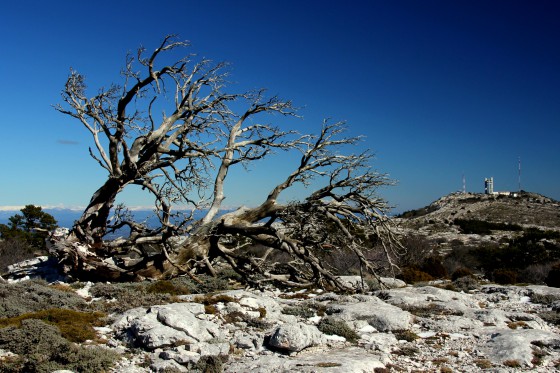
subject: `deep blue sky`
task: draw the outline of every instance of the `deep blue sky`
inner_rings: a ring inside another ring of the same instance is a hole
[[[21,1],[0,4],[1,57],[0,122],[2,133],[0,140],[0,205],[85,205],[105,176],[102,169],[88,156],[89,137],[80,124],[58,113],[50,106],[58,103],[70,66],[86,76],[93,94],[100,87],[118,81],[125,54],[142,44],[152,50],[166,34],[174,33],[192,42],[192,52],[215,60],[232,62],[232,78],[239,91],[262,87],[301,106],[304,119],[279,122],[303,132],[316,131],[324,117],[348,121],[352,135],[367,135],[363,146],[376,152],[375,168],[399,181],[397,186],[380,191],[398,211],[424,206],[441,196],[461,189],[464,173],[468,192],[483,192],[483,178],[493,176],[496,190],[518,189],[518,156],[522,162],[522,189],[560,198],[560,1],[445,1],[183,1]],[[273,183],[290,171],[288,163],[294,159],[282,157],[254,166],[248,180],[235,172],[227,189],[229,205],[258,203]],[[133,205],[151,204],[132,192],[125,197]],[[296,198],[300,189],[285,197]]]

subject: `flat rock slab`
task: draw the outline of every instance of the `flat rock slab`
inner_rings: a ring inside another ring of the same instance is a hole
[[[156,309],[157,313],[157,318],[161,323],[174,329],[182,331],[197,341],[207,341],[213,338],[218,338],[221,334],[218,325],[210,321],[198,319],[196,316],[200,314],[204,314],[204,305],[196,303],[176,303],[163,306],[160,306]]]
[[[358,319],[365,320],[378,331],[388,331],[409,329],[413,321],[413,316],[408,312],[403,310],[398,307],[388,304],[373,296],[367,296],[362,295],[354,297],[357,303],[352,303],[330,304],[327,308],[326,313],[346,321],[353,321]]]
[[[222,336],[219,325],[210,321],[197,318],[197,315],[204,314],[204,305],[196,303],[176,303],[165,305],[155,306],[148,308],[141,307],[127,311],[113,326],[117,334],[125,335],[129,343],[151,350],[163,347],[174,346],[178,344],[202,342]]]
[[[386,302],[393,305],[408,308],[431,308],[445,310],[449,313],[461,314],[471,309],[480,309],[477,299],[468,294],[461,293],[429,286],[424,287],[410,287],[388,290],[383,293],[387,296]]]
[[[504,329],[491,334],[488,342],[484,347],[489,358],[492,362],[500,364],[506,361],[517,361],[521,364],[526,366],[533,367],[532,361],[534,357],[533,352],[534,343],[556,347],[560,347],[560,335],[551,332],[533,329],[511,330]]]
[[[325,351],[306,352],[293,356],[271,355],[261,355],[254,357],[252,361],[243,360],[231,361],[226,364],[224,372],[229,373],[249,372],[254,373],[269,373],[272,371],[276,373],[289,373],[296,372],[309,373],[314,372],[337,373],[371,373],[377,368],[385,368],[380,355],[355,347],[351,347],[341,349]]]

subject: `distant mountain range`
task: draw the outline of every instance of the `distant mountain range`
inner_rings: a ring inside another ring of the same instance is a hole
[[[56,219],[59,226],[68,228],[72,227],[74,222],[79,219],[84,210],[80,209],[54,208],[43,208],[44,211],[52,215]],[[9,222],[9,217],[14,215],[20,213],[20,209],[15,208],[13,209],[4,209],[0,210],[0,224],[6,224]],[[138,210],[132,211],[136,221],[143,221],[153,214],[153,210],[146,209],[144,210]]]
[[[71,228],[75,221],[79,219],[83,212],[83,209],[53,208],[43,208],[44,211],[52,215],[56,219],[58,226],[62,227]],[[153,209],[142,209],[139,208],[130,210],[134,214],[135,221],[140,222],[147,221],[149,226],[155,226],[158,224],[158,220],[153,215]],[[15,207],[11,208],[6,208],[0,209],[0,224],[7,224],[11,216],[21,213],[19,207]],[[227,210],[223,210],[222,213],[233,211],[229,209]],[[201,216],[204,212],[204,211],[198,212]]]

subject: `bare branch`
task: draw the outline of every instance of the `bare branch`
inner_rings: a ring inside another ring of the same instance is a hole
[[[142,47],[125,58],[121,85],[112,84],[88,96],[84,77],[72,69],[62,93],[63,105],[55,106],[58,111],[79,121],[91,135],[95,146],[89,149],[90,156],[109,173],[107,180],[97,190],[65,243],[61,245],[61,260],[76,272],[85,268],[92,274],[96,269],[110,280],[150,277],[168,277],[184,273],[196,280],[196,272],[205,269],[212,274],[216,273],[215,263],[228,264],[250,284],[262,287],[269,283],[297,286],[319,285],[328,288],[351,291],[338,277],[342,272],[332,255],[348,255],[356,262],[362,275],[377,276],[381,267],[393,272],[398,269],[392,259],[398,254],[399,246],[386,215],[387,205],[377,194],[378,187],[392,184],[389,179],[371,168],[372,155],[368,152],[352,153],[362,138],[345,136],[345,122],[324,121],[317,135],[299,134],[270,121],[275,117],[299,117],[292,103],[276,96],[268,97],[265,90],[237,93],[226,92],[227,64],[198,58],[190,53],[170,63],[166,63],[166,53],[188,48],[189,43],[168,34],[151,53]],[[299,153],[300,159],[291,173],[270,191],[265,201],[254,208],[244,208],[222,213],[227,177],[233,167],[251,165],[280,151]],[[123,206],[114,207],[117,196],[131,184],[140,186],[154,199],[154,213],[160,221],[156,228],[136,222]],[[278,203],[281,193],[297,184],[316,187],[299,200],[288,204]],[[130,235],[107,243],[106,234],[126,227],[130,228]],[[372,251],[386,258],[374,263]]]

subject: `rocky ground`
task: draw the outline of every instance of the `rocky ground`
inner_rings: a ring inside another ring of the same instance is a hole
[[[96,327],[98,336],[93,343],[103,346],[119,356],[111,372],[271,372],[414,372],[534,371],[541,372],[560,371],[560,289],[543,286],[503,286],[492,284],[480,284],[471,278],[465,282],[470,291],[458,291],[462,281],[433,283],[422,286],[408,286],[399,280],[385,279],[386,289],[369,289],[364,294],[344,295],[314,290],[287,292],[272,289],[265,291],[242,289],[176,296],[171,303],[133,308],[110,315],[107,325]],[[75,295],[90,303],[96,301],[90,292],[93,283],[73,287]],[[8,350],[0,350],[0,363],[13,356]],[[31,293],[22,297],[39,298],[41,292]],[[359,277],[346,277],[346,281],[352,281],[359,285]]]
[[[447,195],[420,209],[406,212],[393,220],[403,236],[420,236],[429,240],[433,246],[442,254],[447,254],[456,246],[477,247],[484,245],[493,245],[506,242],[519,237],[528,229],[536,229],[541,231],[560,232],[560,202],[538,194],[525,192],[515,197],[490,195],[476,193],[455,193]],[[469,234],[462,232],[461,228],[455,223],[455,219],[481,221],[485,222],[511,224],[522,228],[523,230],[513,230],[502,229],[494,230],[488,234]]]
[[[423,227],[428,220],[449,223],[458,218],[463,219],[475,219],[494,222],[514,223],[527,227],[533,227],[545,230],[560,230],[560,202],[535,193],[524,192],[517,196],[500,196],[475,193],[455,193],[444,196],[424,208],[403,214],[404,219],[408,221],[410,226],[418,226]]]
[[[549,319],[552,311],[555,315],[560,303],[560,289],[537,286],[518,287],[512,286],[485,285],[468,294],[431,286],[407,287],[376,291],[361,295],[344,295],[316,292],[281,293],[277,291],[264,292],[240,290],[223,292],[204,299],[197,296],[182,296],[184,302],[131,310],[120,316],[116,322],[104,329],[111,348],[127,351],[127,345],[141,346],[142,352],[133,358],[121,361],[115,371],[124,372],[164,371],[172,367],[179,371],[188,371],[204,356],[221,356],[220,364],[225,372],[346,372],[421,371],[429,372],[512,371],[530,371],[550,372],[560,368],[560,336],[558,327]],[[142,368],[137,365],[139,361],[151,361],[150,366]]]
[[[110,316],[108,325],[95,328],[99,335],[96,342],[121,356],[111,371],[129,373],[152,372],[344,372],[459,372],[560,371],[560,289],[543,286],[503,286],[491,284],[478,285],[469,279],[471,291],[463,292],[444,282],[421,286],[407,286],[399,280],[385,279],[389,289],[369,290],[363,294],[346,295],[306,290],[296,292],[264,291],[241,289],[194,295],[179,295],[172,303],[133,308]],[[89,283],[75,291],[90,303],[95,301],[88,292],[93,284]],[[358,281],[359,278],[347,277],[346,281]],[[12,355],[7,351],[2,352],[3,357]]]
[[[95,328],[97,337],[79,344],[86,349],[72,352],[59,334],[55,342],[71,351],[62,356],[56,356],[58,367],[67,356],[91,359],[96,367],[115,361],[109,371],[129,373],[158,372],[341,372],[509,372],[528,371],[545,372],[560,371],[560,289],[537,285],[521,286],[491,284],[471,276],[452,281],[438,281],[412,286],[398,280],[385,279],[384,286],[367,282],[371,287],[355,295],[334,294],[317,289],[288,292],[273,288],[263,291],[252,289],[236,289],[160,297],[145,291],[151,284],[143,285],[143,292],[130,293],[133,284],[122,284],[123,288],[88,283],[64,284],[51,260],[36,258],[33,263],[10,266],[10,278],[22,280],[30,276],[43,278],[56,285],[18,285],[18,289],[6,290],[14,284],[0,283],[0,317],[12,317],[50,307],[58,307],[89,312],[100,310],[110,313],[102,325]],[[401,229],[425,236],[444,248],[459,241],[473,247],[484,241],[495,242],[523,234],[519,232],[497,231],[489,235],[463,234],[453,222],[454,218],[509,222],[545,230],[558,230],[560,214],[558,202],[531,195],[518,199],[459,194],[442,197],[420,215],[400,220]],[[25,333],[13,329],[7,333],[0,324],[0,372],[21,372],[26,370],[9,370],[10,362],[17,361],[17,353],[38,353],[37,349],[20,348],[15,338]],[[47,324],[28,323],[26,331],[31,339],[37,337],[28,331],[38,330]],[[74,363],[76,372],[99,372],[85,364]],[[6,294],[26,302],[9,304]],[[52,372],[48,364],[32,371]],[[357,286],[362,284],[357,277],[345,277]],[[512,220],[510,214],[517,212],[524,222]],[[109,359],[92,350],[101,346]],[[37,345],[51,342],[38,338]],[[137,293],[146,299],[135,299]]]

